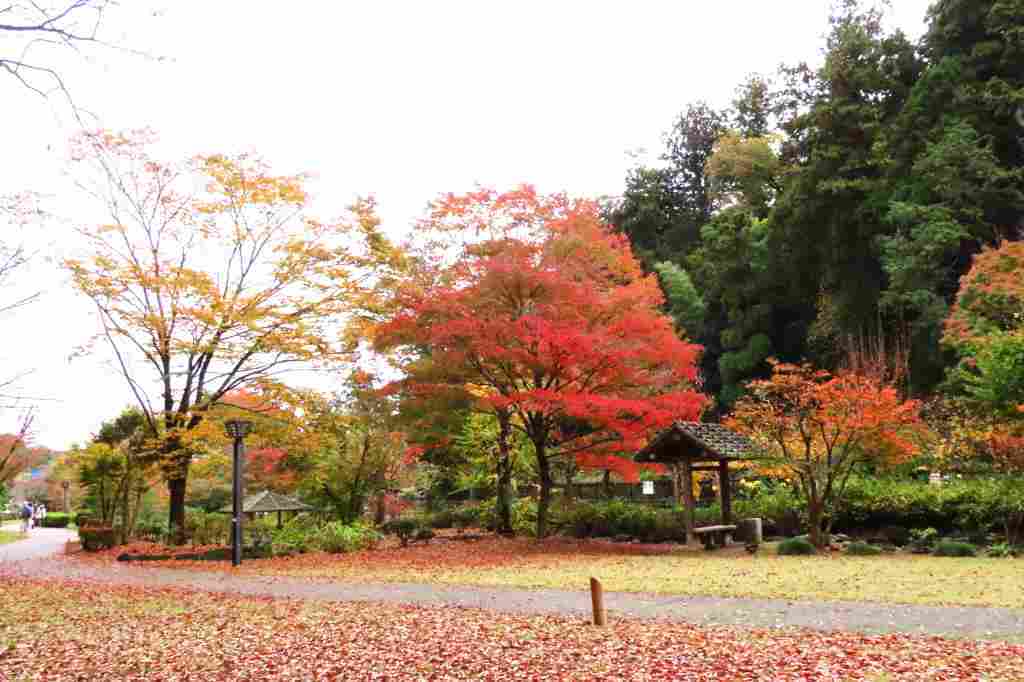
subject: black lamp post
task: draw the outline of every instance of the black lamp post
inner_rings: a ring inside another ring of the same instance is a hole
[[[244,454],[244,438],[250,431],[253,424],[249,421],[233,419],[225,422],[225,428],[227,435],[233,439],[233,488],[232,511],[232,566],[240,566],[242,558],[242,522],[243,518],[242,505],[242,458]]]

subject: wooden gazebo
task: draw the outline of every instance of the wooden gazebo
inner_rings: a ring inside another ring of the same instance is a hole
[[[717,471],[719,478],[719,493],[723,527],[732,524],[732,493],[728,467],[730,461],[752,459],[755,451],[753,443],[745,437],[726,428],[720,424],[679,421],[660,433],[634,457],[639,462],[655,462],[669,465],[674,471],[681,471],[681,490],[685,511],[684,517],[688,544],[694,544],[696,539],[694,523],[695,500],[693,493],[693,471]]]
[[[244,497],[242,505],[243,514],[252,516],[259,513],[277,513],[277,524],[280,529],[282,525],[282,512],[314,511],[314,508],[292,497],[267,490]],[[219,511],[230,513],[232,510],[230,505],[227,505]]]

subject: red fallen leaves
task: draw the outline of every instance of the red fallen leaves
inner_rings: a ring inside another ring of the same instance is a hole
[[[553,538],[540,542],[527,538],[506,538],[489,535],[464,540],[455,532],[439,531],[439,537],[428,544],[416,544],[400,549],[397,540],[389,538],[376,549],[344,554],[315,553],[267,559],[246,559],[240,569],[232,568],[228,562],[176,560],[140,562],[134,565],[145,567],[170,567],[204,571],[226,571],[268,575],[278,575],[295,572],[302,573],[304,569],[331,569],[331,573],[354,575],[365,572],[366,577],[381,580],[381,574],[397,570],[437,572],[447,569],[480,569],[577,561],[584,556],[635,556],[665,554],[677,549],[677,545],[665,544],[615,543],[607,541]],[[110,563],[123,553],[137,555],[194,554],[217,548],[208,546],[170,548],[152,543],[138,542],[95,553],[82,553],[69,560],[91,562]]]
[[[609,628],[597,629],[574,618],[514,615],[451,607],[431,608],[363,603],[329,603],[230,596],[172,588],[114,587],[83,582],[6,577],[0,585],[0,627],[7,647],[0,655],[0,679],[39,680],[418,680],[860,680],[930,680],[1019,679],[1024,666],[1024,646],[999,642],[977,642],[928,637],[826,633],[799,629],[752,630],[649,621],[616,620]]]

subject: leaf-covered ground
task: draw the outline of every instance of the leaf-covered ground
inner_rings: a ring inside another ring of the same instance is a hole
[[[110,587],[91,583],[6,576],[0,584],[0,680],[383,680],[586,680],[597,679],[654,680],[768,679],[773,680],[1020,680],[1024,669],[1024,645],[891,635],[879,636],[794,630],[748,630],[647,621],[619,621],[602,630],[570,618],[504,615],[480,610],[247,598],[169,588]]]
[[[507,539],[488,536],[474,541],[434,540],[430,544],[401,548],[393,546],[345,555],[314,554],[288,558],[245,561],[244,573],[317,578],[340,581],[415,582],[532,588],[586,589],[591,575],[601,578],[607,591],[810,600],[841,600],[932,605],[955,605],[1024,608],[1024,561],[1018,559],[948,558],[915,555],[780,557],[767,549],[752,558],[740,549],[710,553],[699,551],[671,551],[669,546],[650,546],[588,541],[554,540],[539,543],[526,539]],[[174,561],[141,564],[211,571],[230,569],[227,563]],[[125,549],[119,549],[82,560],[109,562]],[[154,547],[135,546],[132,551],[165,551]]]

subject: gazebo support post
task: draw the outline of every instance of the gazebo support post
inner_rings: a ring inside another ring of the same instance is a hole
[[[687,545],[691,547],[695,546],[697,542],[697,538],[694,532],[695,502],[693,492],[693,479],[692,464],[689,459],[683,459],[682,464],[682,479],[681,483],[684,506],[684,520]]]
[[[277,510],[277,529],[282,529],[283,526],[282,521],[282,514],[281,510]]]
[[[731,492],[731,483],[729,474],[728,461],[724,459],[718,462],[719,477],[720,505],[723,525],[732,525]]]

